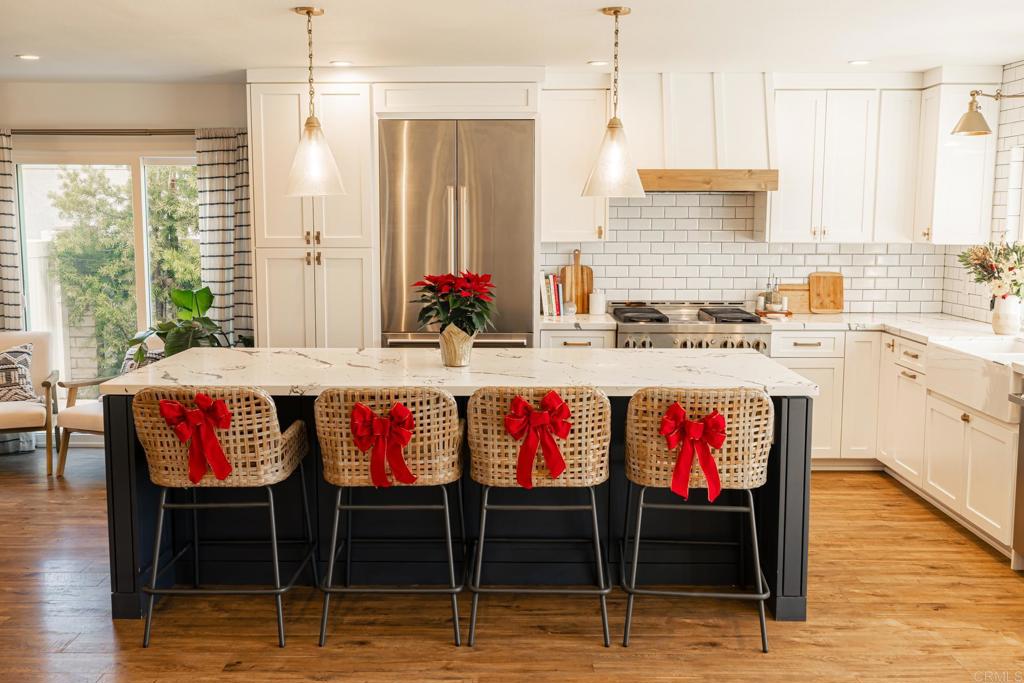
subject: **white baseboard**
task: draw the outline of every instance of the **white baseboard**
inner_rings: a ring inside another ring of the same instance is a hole
[[[811,467],[812,471],[883,471],[884,467],[881,462],[873,458],[812,458],[811,463]]]

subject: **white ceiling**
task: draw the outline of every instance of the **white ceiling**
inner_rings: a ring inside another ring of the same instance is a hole
[[[917,71],[941,65],[994,65],[1024,59],[1024,1],[1005,0],[632,0],[633,14],[623,20],[623,68],[630,70],[726,71]],[[305,58],[304,19],[290,12],[287,0],[0,0],[0,80],[181,81],[242,81],[245,68],[303,66]],[[601,0],[319,0],[328,13],[314,22],[317,64],[341,58],[362,66],[441,66],[492,65],[585,68],[586,60],[609,58],[612,21],[598,13]],[[42,55],[37,63],[15,59],[16,52]],[[873,60],[869,67],[851,67],[846,62],[860,57]]]

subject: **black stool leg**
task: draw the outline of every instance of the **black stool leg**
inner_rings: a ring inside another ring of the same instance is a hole
[[[642,514],[646,490],[646,487],[641,487],[639,492],[636,513],[636,521],[633,542],[633,548],[631,574],[629,586],[631,590],[635,589],[637,576],[639,550],[641,535]],[[624,647],[628,646],[629,642],[632,618],[635,597],[634,593],[630,592],[627,598],[627,607],[625,619],[623,642]]]
[[[472,585],[478,589],[481,581],[482,566],[488,498],[489,498],[490,486],[484,486],[482,491],[481,504],[480,524]],[[473,647],[475,643],[475,635],[479,597],[479,593],[474,590],[472,598],[471,618],[469,636],[469,646]]]
[[[306,484],[306,480],[303,463],[300,461],[299,465],[300,481],[304,518],[304,525],[306,536],[310,549],[315,547],[313,528],[311,521]],[[314,550],[310,563],[314,586],[319,586],[319,581],[316,552]]]
[[[151,589],[155,589],[159,570],[159,561],[166,499],[167,497],[167,488],[161,487],[156,532],[155,536],[150,586]],[[148,609],[147,609],[143,643],[144,648],[148,647],[150,642],[151,627],[155,596],[151,592],[148,598]]]
[[[346,492],[347,505],[351,508],[345,511],[346,524],[345,553],[346,557],[345,562],[345,574],[344,585],[347,587],[351,586],[352,545],[352,519],[353,511],[351,507],[353,505],[354,493],[353,487],[349,487]]]
[[[746,490],[749,507],[750,532],[751,532],[753,560],[755,575],[755,586],[758,593],[763,593],[763,587],[759,557],[759,553],[756,522],[754,508],[754,501],[751,490]],[[762,598],[758,603],[762,645],[763,652],[768,653],[768,644],[766,628],[765,609],[764,601]]]
[[[597,512],[596,498],[593,486],[588,487],[590,498],[593,528],[595,560],[598,579],[598,585],[601,590],[605,590],[605,582],[601,543],[599,533],[599,526]],[[608,618],[606,596],[603,594],[599,595],[602,620],[604,647],[610,647],[610,638]]]
[[[192,523],[193,563],[193,581],[195,589],[200,586],[200,570],[199,565],[200,559],[199,554],[200,550],[199,546],[198,511],[195,507],[192,511]],[[193,487],[191,490],[191,502],[197,505],[197,489]]]
[[[467,546],[465,516],[463,498],[463,488],[461,478],[456,483],[456,488],[457,504],[460,523],[460,539],[462,546],[462,557],[464,564],[467,559],[466,553]]]
[[[281,588],[275,514],[274,497],[271,486],[266,486],[269,513],[274,586],[276,590]],[[280,647],[285,647],[285,638],[283,612],[282,595],[278,592],[275,596],[277,615],[278,634]]]
[[[449,499],[446,487],[443,484],[440,488],[442,493],[443,505],[443,516],[446,548],[447,554],[449,578],[449,586],[454,589],[456,584],[454,565],[453,548],[449,507]],[[456,646],[461,646],[461,637],[459,621],[458,604],[457,594],[453,592],[450,596],[451,601],[454,635],[454,642]]]
[[[335,502],[331,537],[330,550],[326,577],[324,585],[325,589],[330,588],[332,584],[337,552],[337,539],[341,504],[342,500],[342,489],[338,488],[336,495]],[[325,590],[323,602],[319,643],[321,647],[325,645],[326,633],[327,629],[330,593]]]

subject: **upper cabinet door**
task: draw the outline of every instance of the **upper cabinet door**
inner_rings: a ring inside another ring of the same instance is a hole
[[[717,151],[717,169],[770,169],[768,143],[768,123],[766,105],[765,75],[761,73],[719,73],[714,75],[714,109]]]
[[[699,169],[712,169],[718,167],[715,121],[715,92],[713,75],[709,73],[666,74],[665,82],[668,111],[665,129],[668,168]]]
[[[880,95],[877,156],[875,183],[874,232],[873,242],[911,242],[914,238],[915,196],[917,174],[921,109],[921,92],[910,90],[882,91]]]
[[[250,86],[250,146],[253,220],[253,231],[256,247],[303,247],[311,243],[314,228],[312,199],[286,196],[288,178],[297,144],[308,109],[306,87],[298,84],[260,84]]]
[[[587,90],[544,90],[541,95],[540,147],[541,191],[541,242],[569,242],[602,241],[607,235],[608,198],[584,197],[582,193],[602,141],[607,122],[607,91],[602,89]]]
[[[826,104],[821,232],[822,240],[832,242],[865,242],[871,240],[873,217],[878,98],[878,91],[837,91],[827,92]]]
[[[317,113],[339,169],[346,194],[314,199],[314,235],[321,247],[371,247],[373,218],[373,184],[370,91],[368,85],[327,84],[318,87]]]
[[[824,91],[777,91],[775,95],[776,139],[776,154],[779,173],[779,189],[772,198],[771,241],[807,242],[820,240],[822,200],[821,180],[824,155],[826,97]]]
[[[914,228],[912,237],[914,241],[930,241],[932,236],[932,220],[934,208],[936,164],[939,140],[939,93],[938,86],[924,90],[921,94],[921,107],[919,129],[919,146]]]
[[[637,168],[665,168],[665,153],[663,87],[663,78],[661,74],[643,74],[636,73],[622,75],[620,86],[620,115],[628,137],[630,153]]]

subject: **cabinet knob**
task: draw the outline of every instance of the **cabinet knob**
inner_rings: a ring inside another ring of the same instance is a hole
[[[317,265],[322,265],[322,252],[318,251],[317,250],[315,257],[315,261]]]
[[[604,232],[603,226],[599,225],[598,225],[596,229],[596,233],[598,238],[601,239],[603,238]]]
[[[960,417],[961,421],[965,423],[969,423],[971,421],[971,417],[968,413],[963,413]]]
[[[312,257],[310,252],[306,252],[305,255],[305,261],[307,266],[312,265]]]
[[[932,231],[931,227],[929,227],[921,233],[923,238],[930,240],[932,237]]]
[[[821,229],[822,238],[824,238],[826,236],[827,232],[827,227],[823,226]]]
[[[318,246],[321,242],[321,232],[322,231],[318,230],[314,232],[314,241]]]
[[[895,344],[894,340],[890,340],[885,343],[886,348],[890,350],[894,350],[895,348]]]
[[[817,237],[818,232],[818,228],[816,227],[812,227],[811,230],[811,234],[813,237]]]
[[[305,244],[309,245],[311,242],[311,232],[309,231],[305,231],[304,236],[304,238]]]

